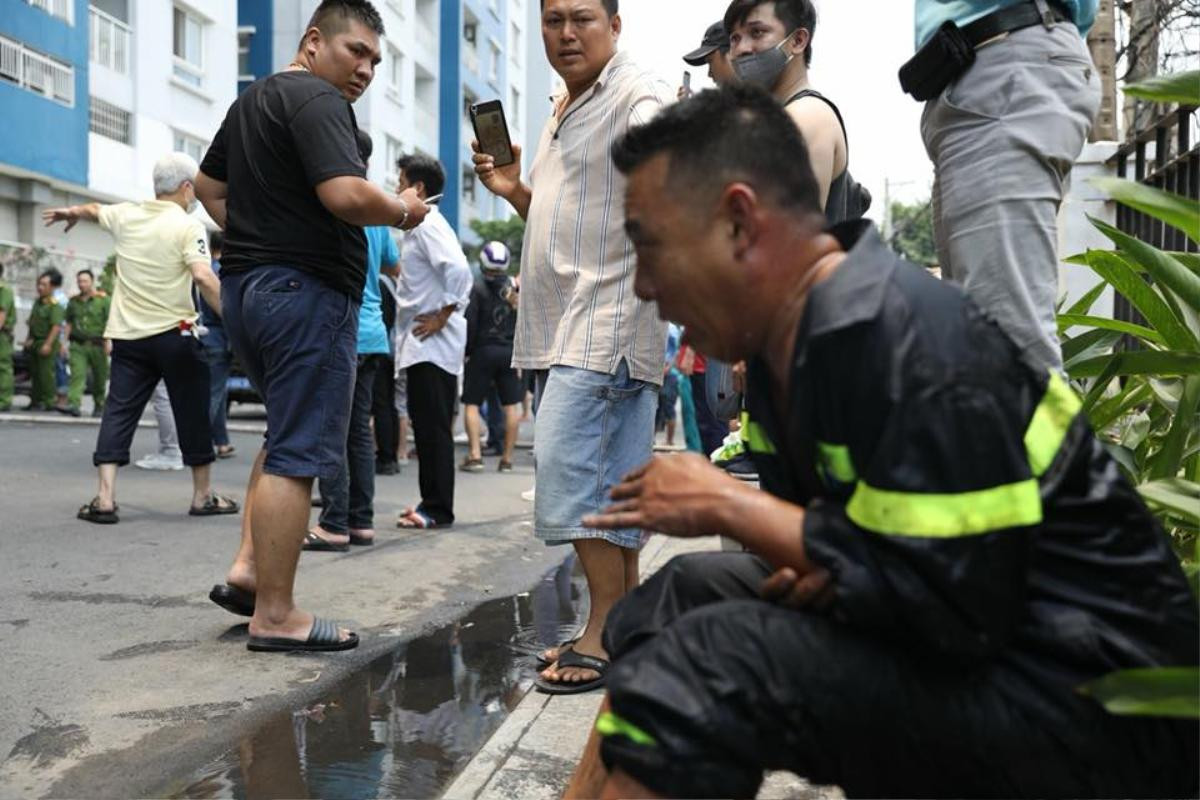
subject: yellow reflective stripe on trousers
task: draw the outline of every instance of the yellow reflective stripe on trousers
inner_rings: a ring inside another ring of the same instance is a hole
[[[824,442],[816,442],[820,455],[820,463],[827,472],[829,476],[840,483],[845,484],[853,483],[857,478],[857,474],[848,447],[844,445],[837,445]]]
[[[649,746],[656,746],[656,740],[643,730],[612,712],[605,712],[597,719],[596,726],[597,732],[606,737],[621,735],[638,745]]]
[[[775,447],[761,425],[748,419],[743,426],[744,438],[750,451],[773,456],[776,452]]]
[[[1036,409],[1025,434],[1024,441],[1031,472],[1036,477],[1040,477],[1048,470],[1058,452],[1074,418],[1081,408],[1081,402],[1076,394],[1057,372],[1052,371],[1044,396]]]
[[[949,538],[985,534],[996,530],[1040,524],[1043,516],[1039,486],[1036,478],[977,491],[950,494],[923,494],[876,489],[860,481],[846,508],[847,516],[860,528],[887,535],[932,538]]]

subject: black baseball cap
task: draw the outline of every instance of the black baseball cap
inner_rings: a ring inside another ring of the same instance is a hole
[[[722,21],[717,21],[706,30],[700,47],[684,56],[683,60],[689,64],[698,67],[704,65],[713,52],[719,50],[723,52],[728,52],[730,48],[730,42]]]

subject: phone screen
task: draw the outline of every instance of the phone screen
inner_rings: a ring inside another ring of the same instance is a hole
[[[472,107],[473,113],[472,117],[476,135],[481,151],[495,157],[495,166],[505,166],[513,163],[515,159],[502,106],[499,101],[492,101]]]

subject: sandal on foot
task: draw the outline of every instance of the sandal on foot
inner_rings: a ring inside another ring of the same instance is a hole
[[[99,508],[99,498],[94,498],[90,503],[81,507],[78,512],[77,517],[78,519],[98,524],[115,524],[119,522],[119,518],[116,505],[112,510],[103,510]]]
[[[431,529],[439,527],[438,523],[434,519],[424,512],[417,510],[412,510],[401,514],[397,520],[397,527],[404,529]]]
[[[351,650],[359,645],[359,636],[352,632],[346,641],[340,641],[338,626],[331,621],[315,617],[312,628],[306,640],[301,640],[282,637],[250,637],[247,646],[248,650],[260,652],[329,652]]]
[[[352,530],[348,532],[349,540],[349,545],[354,546],[362,547],[373,546],[375,543],[375,536],[364,536]]]
[[[478,473],[484,471],[484,461],[480,458],[468,458],[460,463],[459,468],[462,471],[472,473]]]
[[[498,465],[498,472],[503,473],[510,473],[514,471],[514,467],[513,462],[506,460],[501,460]]]
[[[535,660],[539,668],[539,671],[548,668],[556,663],[557,659],[552,660],[548,659],[541,653],[535,655]],[[579,641],[578,637],[561,642],[557,647],[560,658],[567,650],[571,648]]]
[[[229,584],[214,585],[209,595],[209,599],[223,609],[236,615],[250,617],[254,615],[256,600],[256,594]]]
[[[226,459],[233,458],[236,453],[236,447],[231,445],[216,448],[215,455],[217,459]]]
[[[604,687],[606,683],[606,674],[611,664],[608,660],[579,653],[572,649],[561,653],[557,664],[559,668],[574,668],[587,669],[598,673],[598,677],[592,680],[578,682],[552,681],[539,677],[535,682],[535,688],[542,693],[553,695],[569,695],[585,693]]]
[[[229,515],[238,513],[240,509],[238,503],[233,499],[211,492],[201,507],[190,507],[189,516],[204,516]]]
[[[316,533],[310,531],[306,534],[302,548],[302,550],[320,552],[348,552],[350,548],[349,543],[343,544],[335,543],[325,539]]]

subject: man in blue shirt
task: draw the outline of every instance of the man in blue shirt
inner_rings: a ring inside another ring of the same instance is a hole
[[[375,443],[371,432],[371,416],[377,372],[390,357],[391,351],[387,330],[383,320],[380,272],[395,276],[399,270],[399,252],[387,226],[373,226],[364,228],[367,244],[367,271],[359,315],[357,338],[357,367],[344,465],[338,477],[331,480],[321,478],[318,483],[323,506],[318,525],[307,534],[303,550],[345,552],[351,545],[368,546],[374,543],[374,512]],[[373,149],[371,138],[360,130],[358,134],[360,151],[365,165]]]
[[[941,27],[953,22],[964,36],[963,56],[974,61],[925,105],[921,131],[936,174],[932,197],[937,248],[944,276],[963,286],[972,299],[994,317],[1032,363],[1060,371],[1063,365],[1054,310],[1058,296],[1057,215],[1071,167],[1082,149],[1100,103],[1099,80],[1083,38],[1094,22],[1098,0],[915,0],[916,45],[920,48],[945,33]]]
[[[200,322],[207,331],[201,338],[210,371],[210,420],[212,428],[213,447],[218,458],[231,458],[236,450],[230,441],[227,429],[228,381],[232,365],[232,353],[221,318],[197,292],[197,302],[200,313]],[[209,247],[212,257],[213,272],[219,276],[224,237],[220,230],[210,233]]]

